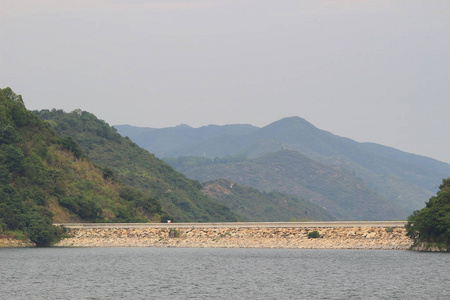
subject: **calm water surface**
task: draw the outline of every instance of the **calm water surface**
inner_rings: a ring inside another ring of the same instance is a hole
[[[446,253],[422,253],[406,251],[260,249],[136,248],[37,248],[4,249],[0,250],[0,299],[7,299],[446,299],[450,299],[450,255]]]

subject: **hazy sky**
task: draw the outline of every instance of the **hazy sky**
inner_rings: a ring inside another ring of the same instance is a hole
[[[110,124],[127,124],[150,127],[168,127],[183,123],[196,127],[211,124],[244,123],[263,126],[285,117],[300,116],[322,129],[362,142],[369,141],[450,162],[450,0],[206,0],[76,0],[0,0],[0,87],[10,87],[22,96],[28,109],[61,108],[68,112],[78,108],[89,111]]]

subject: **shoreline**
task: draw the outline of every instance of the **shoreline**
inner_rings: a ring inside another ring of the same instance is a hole
[[[0,238],[0,248],[20,248],[35,247],[35,244],[29,240],[20,240],[12,238],[8,237],[10,238]]]

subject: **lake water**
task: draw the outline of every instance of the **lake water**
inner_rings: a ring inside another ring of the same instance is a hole
[[[7,299],[446,299],[450,299],[450,255],[446,253],[423,253],[408,251],[352,250],[247,249],[173,248],[4,248],[0,250],[0,299]]]

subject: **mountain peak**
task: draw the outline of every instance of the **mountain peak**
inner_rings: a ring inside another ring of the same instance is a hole
[[[176,128],[181,128],[192,129],[192,127],[186,124],[182,123],[178,125],[177,124]]]
[[[270,124],[266,126],[265,127],[265,128],[276,127],[282,127],[287,129],[292,128],[296,128],[301,127],[306,128],[317,129],[316,127],[306,120],[298,116],[291,116],[293,117],[289,117],[281,119]]]

